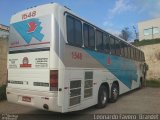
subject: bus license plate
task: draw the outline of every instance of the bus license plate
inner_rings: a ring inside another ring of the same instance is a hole
[[[23,96],[22,97],[22,101],[29,102],[31,102],[31,97]]]

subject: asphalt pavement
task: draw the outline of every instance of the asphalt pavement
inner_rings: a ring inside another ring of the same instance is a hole
[[[106,107],[102,109],[98,109],[93,106],[84,110],[68,113],[65,114],[52,112],[41,110],[32,107],[15,104],[4,101],[0,102],[0,109],[1,117],[0,119],[4,120],[4,118],[8,115],[17,115],[18,118],[16,119],[21,120],[33,120],[31,119],[35,120],[35,119],[39,120],[43,120],[52,119],[52,120],[59,119],[66,119],[64,120],[77,119],[81,120],[88,119],[86,120],[93,119],[99,119],[94,115],[102,114],[107,115],[111,114],[114,115],[119,114],[160,114],[160,93],[160,88],[152,88],[146,87],[148,88],[139,89],[129,92],[125,94],[121,95],[116,103],[108,103]],[[160,115],[159,115],[159,119],[160,117]]]

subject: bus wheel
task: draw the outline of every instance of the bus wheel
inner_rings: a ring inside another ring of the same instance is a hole
[[[119,88],[117,84],[115,83],[114,82],[111,88],[111,95],[110,102],[112,102],[112,103],[116,102],[119,96]]]
[[[107,88],[103,85],[102,85],[99,90],[98,95],[98,102],[96,106],[98,108],[103,108],[107,105],[108,99],[108,92]]]

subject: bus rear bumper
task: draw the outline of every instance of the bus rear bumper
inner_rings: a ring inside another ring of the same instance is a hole
[[[7,100],[10,102],[14,103],[19,104],[30,106],[31,106],[41,109],[49,111],[62,112],[62,107],[60,106],[58,106],[57,95],[57,93],[45,92],[38,91],[24,90],[20,89],[10,88],[7,87],[6,92],[7,96]]]

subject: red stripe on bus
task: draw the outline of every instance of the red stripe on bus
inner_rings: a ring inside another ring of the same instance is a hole
[[[9,48],[13,48],[26,46],[38,45],[43,44],[49,44],[51,42],[42,42],[44,43],[40,43],[30,44],[26,45],[14,46],[9,47]]]

